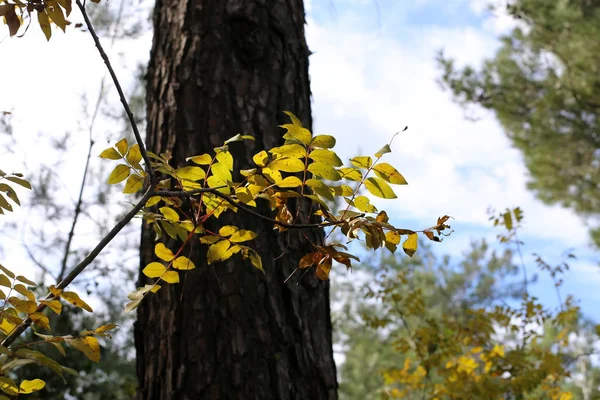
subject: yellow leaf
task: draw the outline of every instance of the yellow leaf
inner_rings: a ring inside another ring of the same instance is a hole
[[[36,312],[29,314],[29,318],[38,326],[44,329],[49,331],[51,330],[49,318],[44,314],[39,312]]]
[[[305,167],[304,162],[297,158],[291,158],[288,157],[284,158],[278,158],[270,163],[269,162],[268,168],[272,170],[277,170],[285,172],[299,172],[304,171]]]
[[[241,187],[243,188],[236,188],[235,191],[238,200],[245,204],[256,206],[253,195],[249,188],[245,187]]]
[[[39,379],[36,379],[32,380],[24,380],[20,383],[19,388],[19,393],[22,394],[27,394],[32,393],[36,391],[38,391],[44,388],[46,383],[43,380]]]
[[[370,200],[365,196],[357,196],[354,200],[354,206],[358,209],[363,212],[372,213],[377,212],[377,208],[371,204],[370,205]]]
[[[212,161],[212,157],[208,154],[204,154],[200,155],[186,158],[186,161],[191,161],[197,164],[202,165],[209,165]]]
[[[12,288],[12,283],[6,275],[2,274],[0,274],[0,285],[3,286],[7,287]]]
[[[403,185],[407,184],[405,179],[394,167],[387,163],[381,163],[376,165],[373,169],[376,175],[383,180],[392,184],[398,184]]]
[[[231,225],[227,225],[222,227],[219,229],[219,235],[225,237],[230,236],[237,232],[240,229],[235,226]]]
[[[86,336],[86,337],[74,339],[66,339],[67,343],[76,349],[80,351],[89,359],[97,363],[100,361],[100,347],[98,341],[95,337],[91,336]]]
[[[142,159],[142,155],[138,144],[136,143],[129,148],[126,159],[132,166],[134,166],[139,163]]]
[[[301,180],[297,177],[294,176],[290,176],[278,182],[277,183],[278,186],[282,188],[292,188],[297,187],[302,185],[302,180]]]
[[[179,257],[173,261],[173,268],[177,269],[178,270],[191,270],[195,268],[197,268],[196,267],[192,261],[188,258],[184,256]]]
[[[351,196],[354,192],[354,191],[350,186],[346,185],[342,185],[338,186],[331,186],[331,190],[332,188],[335,196]]]
[[[59,5],[63,8],[64,8],[66,12],[66,16],[68,17],[71,12],[72,6],[72,0],[58,0]]]
[[[5,267],[0,264],[0,271],[4,272],[9,278],[14,279],[15,277],[14,273]]]
[[[18,275],[16,278],[16,280],[26,284],[29,286],[36,286],[38,285],[34,282],[21,275]]]
[[[311,152],[309,156],[312,160],[328,165],[336,167],[342,166],[343,163],[336,153],[330,150],[324,149],[316,149]]]
[[[144,182],[143,178],[136,174],[131,174],[128,178],[126,182],[125,187],[123,191],[124,194],[132,194],[137,192],[142,189]]]
[[[306,185],[310,187],[313,191],[321,196],[333,201],[334,198],[332,193],[330,187],[320,180],[318,179],[307,179],[305,183],[306,183]]]
[[[160,277],[165,273],[166,269],[166,267],[162,264],[158,262],[150,262],[142,271],[143,274],[150,278],[156,278]]]
[[[168,221],[175,222],[179,221],[179,216],[177,212],[171,208],[166,206],[164,207],[158,208],[161,213]]]
[[[266,167],[262,169],[262,174],[269,179],[270,182],[277,184],[283,180],[282,176],[279,170],[273,170],[268,167]]]
[[[257,166],[262,167],[266,166],[268,159],[268,155],[266,151],[262,150],[262,151],[253,156],[253,160]]]
[[[279,157],[300,158],[304,157],[306,154],[306,150],[304,146],[297,144],[291,144],[272,148],[269,152],[275,154]]]
[[[120,154],[123,156],[125,156],[127,152],[128,146],[128,141],[124,138],[115,144],[115,146]]]
[[[378,178],[370,177],[365,180],[364,184],[368,191],[375,196],[382,198],[389,199],[397,198],[391,187],[384,181]]]
[[[408,237],[404,242],[402,246],[405,253],[411,257],[414,255],[417,249],[418,243],[418,235],[415,233],[411,234],[409,234]]]
[[[206,174],[204,170],[200,167],[190,166],[179,168],[174,172],[176,176],[184,180],[194,181],[198,181],[205,178]]]
[[[99,333],[103,333],[114,329],[119,325],[117,325],[113,323],[110,323],[99,327],[94,330],[94,332]]]
[[[159,203],[162,199],[160,196],[151,196],[146,203],[145,207],[151,207]]]
[[[231,172],[233,169],[233,165],[234,161],[232,156],[230,152],[226,151],[222,152],[220,152],[216,154],[216,158],[219,162],[223,163]]]
[[[75,306],[83,309],[89,312],[93,312],[92,308],[78,296],[78,294],[74,292],[64,291],[61,295],[62,298],[68,302]]]
[[[285,124],[279,126],[287,130],[287,131],[283,136],[284,139],[292,140],[291,139],[299,141],[306,145],[310,144],[311,140],[312,140],[312,136],[311,132],[307,129],[297,125],[291,124]]]
[[[229,240],[232,242],[237,243],[245,242],[251,240],[252,240],[257,237],[256,233],[250,230],[241,229],[232,235]]]
[[[57,0],[46,0],[46,11],[50,19],[64,32],[66,28],[67,22],[64,15],[63,11],[58,5]]]
[[[53,299],[55,300],[40,300],[40,303],[44,304],[54,312],[59,315],[61,314],[62,309],[62,305],[59,300]]]
[[[223,180],[222,179],[214,175],[207,178],[207,183],[210,188],[219,188],[218,191],[227,194],[231,193],[230,192],[230,190],[228,182]],[[221,199],[216,202],[221,203],[224,201]]]
[[[314,147],[325,148],[332,148],[334,147],[336,143],[336,139],[332,136],[328,135],[316,135],[312,140],[310,144],[310,145]]]
[[[341,178],[340,174],[334,168],[329,165],[324,164],[319,162],[315,162],[308,165],[308,170],[316,176],[325,179],[329,180],[334,181],[340,180]]]
[[[316,273],[317,278],[321,280],[328,280],[330,271],[331,271],[332,265],[332,259],[328,257],[324,258],[317,264]]]
[[[226,240],[221,240],[209,246],[207,254],[207,260],[209,264],[222,260],[225,257],[230,246],[230,243]]]
[[[156,256],[162,260],[169,262],[173,260],[174,256],[173,252],[169,249],[162,243],[156,243],[154,251]]]
[[[167,271],[162,275],[161,280],[171,284],[178,283],[180,282],[179,277],[179,273],[176,271]]]
[[[375,156],[379,158],[385,154],[390,153],[391,151],[389,144],[387,144],[380,149],[380,150],[375,153]]]
[[[45,10],[39,11],[40,10],[37,11],[38,17],[38,22],[43,33],[48,41],[50,40],[52,33],[49,19],[48,15]]]
[[[0,331],[1,331],[8,335],[16,326],[16,325],[4,318],[0,320]]]
[[[232,181],[232,177],[231,172],[226,164],[221,162],[217,162],[212,165],[211,170],[212,175],[218,178],[223,181],[227,182],[231,182]]]
[[[345,168],[341,168],[337,169],[338,173],[340,174],[343,179],[345,179],[358,182],[362,181],[363,176],[361,171],[359,169],[351,167],[343,167]]]
[[[385,236],[386,243],[387,242],[388,242],[396,245],[400,243],[401,235],[396,231],[388,231]]]
[[[297,126],[302,127],[302,123],[301,122],[292,112],[288,111],[284,111],[285,114],[289,116],[293,124]]]
[[[108,179],[107,183],[110,184],[116,184],[124,180],[129,176],[130,172],[130,167],[126,165],[122,164],[118,164],[111,173]]]
[[[361,168],[367,169],[371,167],[372,165],[372,158],[369,156],[358,156],[360,157],[355,157],[349,160],[355,166]]]
[[[265,272],[262,265],[262,260],[260,256],[255,251],[250,249],[249,256],[252,265],[259,270],[264,274]]]

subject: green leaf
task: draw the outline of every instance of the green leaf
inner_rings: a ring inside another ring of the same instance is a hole
[[[341,177],[348,180],[360,182],[363,178],[362,172],[359,169],[351,167],[346,167],[342,168],[338,168],[337,170]]]
[[[137,192],[141,190],[143,186],[144,182],[144,179],[140,177],[140,176],[136,174],[131,174],[128,178],[126,182],[125,187],[123,191],[124,194],[132,194]]]
[[[304,171],[305,167],[304,162],[299,159],[295,158],[291,158],[287,157],[288,158],[278,158],[270,163],[268,164],[268,168],[273,170],[277,170],[285,172],[289,172],[291,173]]]
[[[380,149],[380,150],[375,153],[375,156],[379,158],[385,154],[390,153],[391,151],[389,144],[387,144]]]
[[[24,380],[20,383],[19,388],[19,393],[22,394],[27,394],[32,393],[36,391],[38,391],[44,388],[46,383],[43,380],[39,379],[36,379],[32,380]]]
[[[328,165],[336,167],[342,166],[343,163],[336,153],[330,150],[324,149],[316,149],[311,152],[309,156],[312,160]]]
[[[418,243],[418,235],[415,233],[411,234],[409,234],[407,239],[404,242],[402,246],[404,251],[408,256],[412,257],[415,253],[417,249]]]
[[[334,147],[336,143],[336,139],[332,136],[328,135],[316,135],[312,140],[310,144],[312,147],[327,148],[332,148]]]
[[[158,208],[161,213],[168,221],[175,222],[179,221],[179,216],[177,212],[171,208],[166,206],[164,207]]]
[[[365,180],[364,184],[368,191],[375,196],[382,198],[389,199],[397,198],[391,187],[385,182],[379,178],[371,177]]]
[[[329,180],[334,181],[340,180],[341,178],[340,174],[334,168],[329,165],[317,162],[313,162],[308,166],[308,170],[316,176],[325,179]]]
[[[118,164],[111,173],[108,179],[107,183],[110,184],[116,184],[124,180],[129,176],[130,172],[130,167],[126,165],[122,164]]]
[[[287,130],[287,131],[283,136],[284,139],[293,140],[299,141],[305,145],[309,145],[312,139],[312,134],[308,129],[301,127],[297,125],[289,124],[279,125],[281,127]]]
[[[212,161],[212,157],[208,154],[204,154],[200,155],[186,158],[186,161],[191,161],[197,164],[202,165],[209,165]]]
[[[179,257],[173,261],[173,268],[177,269],[178,270],[191,270],[196,268],[195,264],[188,258],[184,256]]]
[[[403,185],[407,184],[405,179],[394,167],[387,163],[378,163],[373,169],[376,175],[380,178],[389,183]]]
[[[361,168],[367,169],[371,167],[373,163],[372,158],[369,156],[358,156],[360,157],[355,157],[349,160],[355,166]]]
[[[174,256],[173,252],[162,243],[156,243],[154,251],[156,256],[162,260],[169,262],[173,260]]]

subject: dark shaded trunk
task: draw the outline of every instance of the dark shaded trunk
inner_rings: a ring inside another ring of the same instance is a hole
[[[253,245],[262,256],[266,276],[235,254],[228,262],[207,266],[206,247],[196,242],[192,255],[198,268],[181,276],[182,284],[165,286],[156,294],[147,297],[140,305],[135,329],[140,399],[335,399],[337,386],[332,350],[328,284],[317,280],[311,270],[299,283],[282,281],[296,268],[300,257],[312,250],[307,238],[316,243],[322,241],[322,232],[288,232],[277,235],[269,224],[239,212],[225,218],[223,222],[254,230],[260,234]],[[254,134],[257,142],[233,143],[230,148],[236,160],[236,169],[250,167],[253,153],[281,144],[282,131],[277,125],[288,121],[282,110],[293,111],[307,127],[311,126],[308,50],[304,35],[304,9],[302,0],[157,0],[154,14],[155,33],[148,75],[148,148],[157,153],[171,150],[173,166],[183,165],[185,157],[210,152],[228,138],[240,132]],[[143,226],[141,266],[153,260],[153,232]],[[147,283],[142,275],[140,284]]]

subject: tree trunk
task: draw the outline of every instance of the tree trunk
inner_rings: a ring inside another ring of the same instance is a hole
[[[300,280],[283,281],[296,267],[301,256],[311,251],[310,241],[320,243],[323,233],[319,231],[274,233],[272,225],[238,211],[222,218],[221,224],[231,223],[256,231],[259,235],[252,245],[263,258],[264,275],[236,254],[225,263],[207,265],[205,247],[196,241],[191,254],[197,268],[181,277],[182,284],[166,285],[157,293],[146,298],[139,308],[135,332],[140,399],[336,399],[337,391],[335,365],[333,360],[328,282],[317,281],[312,270]],[[282,110],[293,111],[309,129],[311,124],[308,60],[309,53],[304,36],[304,9],[302,0],[157,0],[154,12],[154,38],[147,78],[148,123],[147,146],[154,153],[171,152],[173,166],[184,165],[185,157],[210,152],[228,138],[240,132],[255,135],[256,142],[232,143],[230,149],[236,159],[235,169],[252,167],[252,154],[281,144],[282,130],[276,126],[288,121]],[[141,267],[154,260],[154,233],[144,224],[142,232]],[[140,285],[148,283],[140,273]]]

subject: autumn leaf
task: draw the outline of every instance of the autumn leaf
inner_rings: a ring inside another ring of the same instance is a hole
[[[129,176],[130,172],[130,167],[124,164],[118,164],[113,170],[110,175],[107,182],[109,184],[116,184],[124,180]]]

